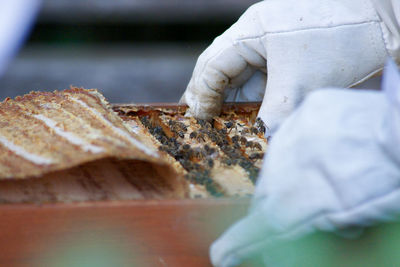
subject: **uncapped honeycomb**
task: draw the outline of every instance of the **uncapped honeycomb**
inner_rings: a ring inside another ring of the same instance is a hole
[[[257,116],[259,105],[255,104],[234,104],[225,105],[220,116],[216,117],[211,121],[207,121],[185,116],[186,107],[182,106],[164,105],[115,105],[114,109],[126,123],[130,129],[143,137],[142,142],[154,147],[169,157],[172,165],[181,172],[190,183],[192,197],[251,196],[254,191],[254,185],[257,179],[268,142],[264,136],[265,126]]]

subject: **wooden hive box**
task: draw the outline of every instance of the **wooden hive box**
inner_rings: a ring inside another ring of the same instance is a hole
[[[228,180],[222,180],[210,187],[201,178],[198,183],[187,175],[191,172],[181,168],[191,185],[189,194],[184,195],[179,194],[174,196],[171,191],[155,190],[150,186],[141,188],[138,193],[126,192],[126,183],[115,178],[121,174],[117,167],[114,173],[110,168],[109,162],[99,162],[94,168],[82,167],[64,172],[52,172],[47,178],[12,181],[4,181],[0,183],[1,215],[0,248],[0,266],[54,266],[55,262],[61,266],[90,266],[99,262],[108,266],[210,266],[208,255],[209,246],[228,226],[245,215],[254,186],[250,178],[251,171],[246,173],[246,179],[231,187]],[[148,115],[149,111],[165,110],[164,115],[179,114],[181,118],[186,108],[175,104],[124,105],[113,107],[125,121],[134,121],[133,117]],[[259,105],[255,104],[224,105],[224,114],[229,115],[232,111],[254,122]],[[220,127],[229,130],[223,134],[231,138],[241,131],[230,125],[225,126],[226,121],[219,121]],[[228,168],[239,165],[241,161],[220,163],[217,155],[211,170],[219,164]],[[244,144],[242,150],[246,154],[261,153],[261,149],[248,147]],[[140,166],[142,177],[152,176],[155,172],[150,168]],[[183,138],[195,143],[208,143],[201,139],[190,138],[190,130]],[[196,160],[196,165],[207,166],[207,156],[200,160]],[[115,184],[102,182],[108,179],[115,180]],[[260,162],[261,158],[253,158],[252,162]],[[246,190],[241,190],[242,182]],[[215,174],[210,175],[214,182]],[[253,136],[261,136],[258,132]],[[95,177],[100,173],[101,178]]]
[[[216,187],[207,188],[204,184],[204,180],[193,180],[187,175],[187,182],[192,183],[196,190],[183,195],[172,190],[159,190],[151,184],[141,183],[133,179],[131,189],[123,180],[128,178],[121,179],[121,165],[100,160],[94,168],[84,167],[65,172],[56,172],[44,179],[33,179],[0,182],[0,230],[0,266],[210,266],[208,252],[210,244],[233,223],[245,215],[250,201],[248,192],[236,191],[238,187],[229,187],[229,180],[217,180]],[[362,239],[346,241],[330,235],[314,235],[305,243],[300,243],[294,246],[298,257],[311,251],[330,266],[342,266],[349,263],[360,264],[355,266],[377,266],[377,263],[398,263],[397,255],[399,226],[395,224],[368,229]],[[183,114],[185,107],[172,104],[153,104],[149,105],[113,105],[115,109],[126,122],[138,115],[148,116],[150,111],[167,110],[166,114],[176,113]],[[231,111],[247,114],[253,120],[259,106],[258,104],[225,105],[222,118]],[[139,173],[136,168],[128,170],[138,173],[140,177],[153,178],[159,174],[142,164]],[[302,259],[298,266],[308,266],[310,258],[306,257]],[[236,134],[233,128],[228,134],[230,141]],[[206,157],[196,163],[201,165],[208,162]],[[240,148],[246,153],[250,148]],[[253,262],[247,266],[259,266]],[[189,170],[194,166],[185,165]],[[182,139],[187,139],[188,131]],[[105,184],[105,180],[115,181]],[[249,185],[247,179],[243,185]],[[293,255],[293,249],[287,255]],[[254,158],[255,164],[260,159]]]

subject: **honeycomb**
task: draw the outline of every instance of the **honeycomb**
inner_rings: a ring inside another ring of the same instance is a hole
[[[190,182],[191,197],[195,198],[208,197],[214,197],[251,196],[254,191],[254,186],[259,173],[263,157],[268,145],[268,140],[264,137],[265,127],[263,123],[257,116],[260,105],[255,103],[246,104],[225,104],[219,117],[214,117],[212,121],[207,121],[184,116],[187,107],[176,105],[114,105],[114,109],[125,122],[130,129],[140,135],[144,144],[155,147],[164,155],[179,172],[183,173],[185,178]]]

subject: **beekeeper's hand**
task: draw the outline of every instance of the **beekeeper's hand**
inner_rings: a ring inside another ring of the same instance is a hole
[[[324,0],[266,0],[251,6],[233,26],[215,40],[199,57],[191,79],[180,102],[190,105],[189,113],[199,118],[208,119],[219,114],[222,102],[232,88],[244,87],[243,89],[232,93],[236,101],[264,99],[259,115],[270,130],[274,131],[302,100],[306,94],[314,89],[328,86],[351,87],[380,72],[389,53],[396,58],[400,40],[395,40],[395,34],[383,23],[372,2],[386,2],[392,0]],[[250,79],[255,72],[256,76]]]
[[[309,95],[296,111],[285,121],[272,139],[257,186],[251,210],[246,217],[234,225],[211,246],[211,258],[214,266],[223,267],[235,266],[245,259],[253,257],[258,254],[263,254],[269,266],[273,266],[273,249],[284,242],[304,236],[317,230],[336,232],[346,235],[358,234],[361,228],[379,222],[398,219],[400,213],[400,78],[392,62],[392,82],[388,82],[388,78],[385,74],[386,85],[384,93],[377,91],[334,89],[317,90]],[[290,256],[280,260],[276,266],[286,266],[283,261],[290,260]]]

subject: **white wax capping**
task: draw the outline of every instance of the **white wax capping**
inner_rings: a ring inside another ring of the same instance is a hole
[[[41,114],[36,114],[38,115],[31,115],[35,118],[40,120],[46,124],[49,128],[53,129],[56,134],[62,137],[72,144],[79,146],[86,152],[96,153],[100,153],[104,151],[103,147],[96,146],[88,143],[84,140],[78,137],[72,133],[64,131],[64,130],[59,127],[58,127],[56,122],[46,117]]]
[[[260,141],[260,138],[258,137],[247,137],[247,141]]]
[[[54,163],[52,159],[46,158],[39,155],[34,154],[27,151],[23,148],[19,146],[16,145],[4,137],[0,135],[0,143],[4,146],[6,147],[15,154],[35,164],[40,165],[49,165],[53,163]]]
[[[130,130],[136,134],[139,134],[140,130],[140,129],[139,125],[135,122],[134,121],[130,121],[128,125],[130,126],[130,128],[129,126]]]
[[[141,143],[141,142],[134,138],[126,132],[121,129],[117,127],[116,127],[99,112],[95,109],[89,106],[84,102],[79,99],[72,97],[70,99],[75,102],[79,104],[90,111],[91,112],[99,119],[105,124],[109,127],[118,135],[129,141],[132,144],[147,154],[152,156],[154,157],[158,157],[158,154],[154,151],[153,151]]]
[[[50,109],[53,108],[53,105],[49,103],[42,103],[44,104],[40,104],[40,106],[46,109]]]

